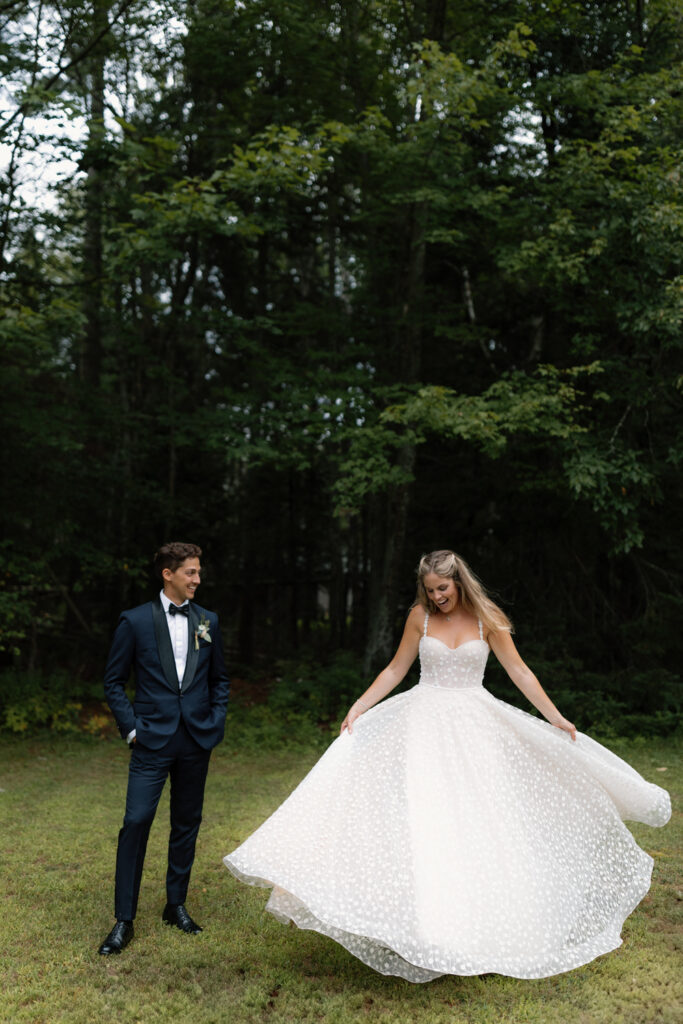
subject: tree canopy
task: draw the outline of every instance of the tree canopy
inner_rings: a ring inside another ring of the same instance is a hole
[[[221,612],[232,658],[242,664],[306,648],[354,650],[369,672],[389,655],[413,595],[413,570],[423,550],[456,548],[497,594],[519,629],[523,650],[570,689],[591,673],[609,673],[632,709],[681,709],[676,692],[681,584],[679,463],[683,455],[681,335],[680,8],[673,0],[478,3],[251,1],[13,0],[2,9],[3,151],[0,235],[4,568],[0,600],[0,637],[5,663],[97,673],[117,612],[152,593],[148,570],[154,549],[167,538],[202,543],[209,574],[201,599]]]

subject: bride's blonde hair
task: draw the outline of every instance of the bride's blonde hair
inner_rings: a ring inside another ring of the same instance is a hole
[[[435,551],[422,556],[417,571],[417,585],[416,604],[420,604],[431,614],[438,612],[438,608],[428,595],[424,583],[425,576],[432,573],[443,578],[451,578],[459,592],[460,601],[464,610],[481,620],[487,631],[514,631],[511,621],[486,593],[482,585],[465,561],[453,551],[445,549]]]

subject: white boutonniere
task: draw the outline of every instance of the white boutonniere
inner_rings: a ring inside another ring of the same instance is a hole
[[[194,639],[195,650],[199,650],[199,640],[201,639],[211,644],[212,640],[209,632],[210,624],[209,620],[202,615],[197,629],[195,630]]]

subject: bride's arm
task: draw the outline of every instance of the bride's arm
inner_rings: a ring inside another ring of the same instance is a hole
[[[486,639],[489,645],[512,681],[534,706],[552,725],[569,733],[574,741],[576,738],[576,727],[562,716],[543,689],[537,678],[521,658],[508,631],[491,632]]]
[[[349,710],[341,726],[340,733],[347,729],[351,734],[355,720],[390,693],[404,678],[417,656],[425,617],[424,609],[418,605],[411,610],[408,616],[400,644],[392,660],[379,674],[368,688]]]

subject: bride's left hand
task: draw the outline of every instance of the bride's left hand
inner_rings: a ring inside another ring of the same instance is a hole
[[[576,741],[576,728],[573,723],[572,723],[562,716],[560,715],[549,723],[553,726],[569,733],[571,737],[572,741]]]

